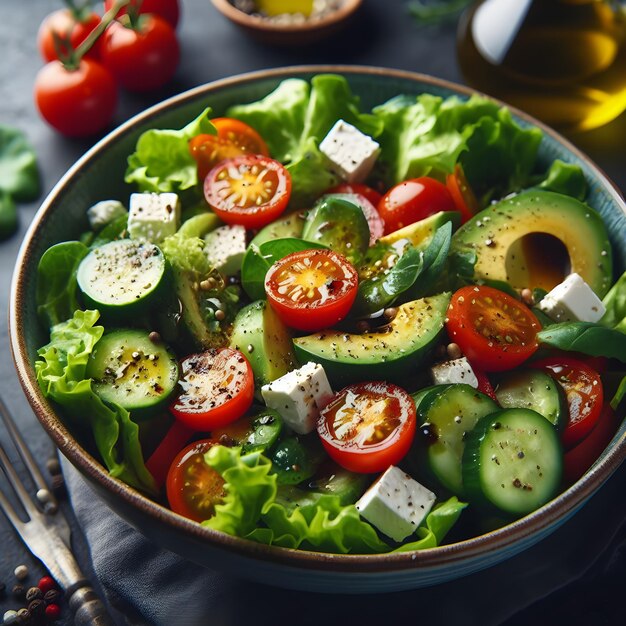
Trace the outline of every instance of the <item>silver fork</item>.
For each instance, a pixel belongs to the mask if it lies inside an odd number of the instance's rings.
[[[0,466],[22,505],[28,519],[23,520],[4,493],[0,489],[0,507],[32,553],[42,562],[59,585],[65,592],[65,597],[74,615],[74,624],[81,626],[114,626],[114,621],[82,572],[71,551],[71,535],[69,526],[53,494],[48,487],[39,469],[14,422],[3,400],[0,397],[0,415],[23,463],[28,470],[37,489],[35,500],[30,496],[0,442]]]

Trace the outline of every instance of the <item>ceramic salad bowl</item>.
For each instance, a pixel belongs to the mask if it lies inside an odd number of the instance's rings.
[[[39,260],[45,250],[53,244],[80,236],[87,226],[85,209],[100,200],[112,197],[126,198],[133,189],[123,182],[127,156],[132,153],[140,133],[150,128],[181,128],[208,105],[220,116],[230,105],[255,101],[271,92],[281,80],[291,77],[309,78],[321,72],[344,74],[366,111],[398,94],[416,95],[425,92],[441,96],[472,94],[467,88],[422,75],[390,69],[338,66],[309,66],[264,71],[223,79],[191,90],[144,111],[106,136],[72,167],[43,202],[22,244],[13,278],[10,306],[10,337],[16,368],[29,403],[55,444],[113,510],[156,543],[202,565],[283,587],[328,592],[357,593],[387,592],[435,585],[495,565],[539,542],[575,514],[620,465],[626,456],[626,422],[622,425],[606,450],[583,478],[538,510],[492,532],[439,547],[413,552],[373,555],[339,555],[274,547],[220,533],[179,516],[116,479],[73,436],[37,384],[34,367],[37,349],[48,341],[37,317],[35,277]],[[519,111],[512,111],[521,126],[537,126],[545,133],[539,150],[539,160],[546,164],[558,159],[581,166],[591,187],[589,202],[602,214],[614,248],[615,277],[620,275],[626,266],[626,204],[615,187],[593,163],[559,135]]]

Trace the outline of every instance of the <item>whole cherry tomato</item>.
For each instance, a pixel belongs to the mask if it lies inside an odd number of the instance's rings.
[[[140,14],[148,13],[157,15],[162,18],[175,28],[178,23],[180,15],[180,6],[178,0],[131,0],[130,6],[135,5],[135,10],[138,4]],[[104,5],[106,11],[110,10],[114,5],[116,0],[105,0]],[[126,7],[119,12],[119,16],[128,12]]]
[[[154,15],[142,15],[134,26],[126,26],[119,22],[112,22],[103,35],[103,39],[100,45],[100,53],[102,61],[109,69],[121,86],[130,91],[147,91],[158,88],[169,82],[177,69],[180,55],[179,45],[173,28],[163,19]]]
[[[43,118],[53,127],[64,135],[78,137],[93,135],[103,130],[112,121],[117,101],[117,86],[110,71],[98,62],[88,58],[83,58],[75,69],[68,69],[59,61],[51,61],[40,70],[35,80],[35,102]]]
[[[385,234],[388,234],[408,225],[441,211],[457,211],[456,206],[451,194],[445,185],[435,179],[428,177],[422,177],[404,181],[394,186],[384,195],[377,205],[378,211],[385,224]]]
[[[38,30],[37,39],[38,48],[43,59],[47,62],[55,60],[68,55],[72,50],[77,48],[100,23],[100,18],[95,12],[88,10],[73,10],[67,8],[54,11],[44,18]],[[95,59],[98,55],[98,47],[96,44],[87,54]],[[59,40],[62,49],[58,50],[55,41],[55,32]]]

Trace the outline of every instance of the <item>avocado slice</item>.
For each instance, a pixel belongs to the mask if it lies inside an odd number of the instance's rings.
[[[301,236],[306,217],[306,213],[302,211],[298,211],[285,215],[267,225],[260,230],[251,241],[249,245],[253,245],[259,246],[267,241],[276,239],[287,238],[300,238]]]
[[[438,228],[448,222],[451,222],[453,231],[459,227],[461,220],[461,216],[459,212],[453,211],[440,211],[423,219],[403,227],[380,238],[378,242],[384,245],[390,245],[402,240],[408,240],[412,245],[420,247],[427,246]]]
[[[240,310],[234,321],[230,342],[230,347],[237,349],[246,356],[252,368],[255,381],[255,386],[258,393],[262,386],[282,376],[297,366],[291,338],[287,329],[265,300],[258,300]]]
[[[361,334],[353,334],[332,330],[326,330],[293,339],[296,357],[301,362],[313,361],[322,364],[332,384],[343,386],[349,382],[368,380],[385,380],[393,382],[415,377],[414,368],[427,358],[443,330],[445,317],[450,299],[450,293],[443,293],[399,305],[396,317],[387,325],[378,331]]]
[[[472,276],[461,276],[471,282],[488,283],[508,283],[513,289],[540,288],[549,291],[572,272],[578,273],[600,298],[608,291],[612,280],[612,253],[607,231],[600,215],[593,209],[574,198],[553,192],[533,189],[503,200],[478,213],[453,235],[450,253],[451,264],[460,267],[474,254],[476,258]]]

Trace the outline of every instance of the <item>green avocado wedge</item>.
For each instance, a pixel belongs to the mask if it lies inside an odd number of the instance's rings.
[[[550,291],[571,272],[577,272],[600,298],[607,292],[612,282],[612,254],[607,232],[601,217],[594,209],[571,197],[548,191],[533,189],[494,204],[474,216],[453,235],[449,257],[452,266],[461,267],[468,258],[475,256],[472,275],[460,277],[470,282],[489,283],[508,283],[513,289],[540,288]]]
[[[386,380],[392,382],[399,382],[416,377],[418,365],[426,359],[443,331],[446,313],[450,299],[450,293],[443,293],[399,305],[396,317],[389,324],[377,331],[363,334],[353,334],[332,330],[325,330],[293,339],[297,359],[302,363],[313,361],[323,366],[331,383],[337,387],[359,380]]]

